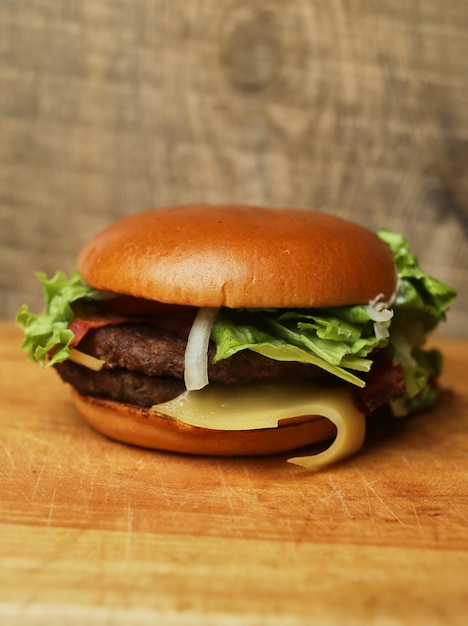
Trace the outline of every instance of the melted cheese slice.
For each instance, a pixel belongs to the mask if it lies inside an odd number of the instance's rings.
[[[69,358],[69,360],[74,362],[85,367],[94,371],[99,371],[103,368],[104,364],[104,360],[99,359],[75,349],[72,349]]]
[[[286,420],[307,415],[322,416],[334,423],[337,429],[337,435],[329,448],[318,454],[288,459],[291,463],[313,469],[317,469],[351,455],[361,448],[364,439],[366,426],[364,415],[355,408],[348,391],[343,388],[314,388],[309,385],[300,383],[282,383],[259,382],[229,387],[212,384],[199,391],[186,392],[167,402],[155,405],[153,409],[192,426],[220,430],[249,430],[275,428]]]

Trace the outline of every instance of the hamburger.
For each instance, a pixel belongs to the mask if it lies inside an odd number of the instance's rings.
[[[179,453],[224,456],[264,455],[291,451],[327,441],[325,451],[292,456],[291,462],[315,469],[355,453],[363,444],[367,421],[388,410],[401,417],[431,406],[435,401],[441,364],[440,352],[423,347],[428,333],[443,319],[455,296],[454,290],[423,272],[402,235],[386,230],[375,233],[360,225],[332,215],[308,210],[196,205],[144,211],[123,218],[98,233],[82,249],[70,277],[59,271],[51,278],[39,273],[46,303],[41,314],[33,314],[25,304],[18,310],[17,321],[25,333],[23,345],[29,357],[45,367],[54,367],[63,381],[70,385],[75,406],[87,422],[99,432],[123,443]]]

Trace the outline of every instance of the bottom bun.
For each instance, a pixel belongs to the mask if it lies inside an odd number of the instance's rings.
[[[322,416],[305,416],[297,418],[275,428],[253,430],[231,431],[208,429],[191,426],[166,415],[147,409],[81,395],[72,389],[73,399],[78,410],[86,421],[96,430],[107,437],[126,443],[143,447],[188,454],[219,456],[249,456],[266,455],[284,452],[331,439],[336,436],[336,429],[332,422]]]

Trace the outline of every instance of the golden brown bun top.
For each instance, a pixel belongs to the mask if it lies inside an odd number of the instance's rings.
[[[388,299],[396,288],[396,273],[391,252],[376,234],[361,226],[335,216],[307,210],[275,209],[244,206],[208,206],[200,205],[151,210],[131,215],[116,222],[97,234],[83,249],[78,258],[77,267],[84,279],[94,288],[174,304],[201,306],[253,307],[257,308],[278,307],[282,308],[336,306],[369,302],[381,293]]]

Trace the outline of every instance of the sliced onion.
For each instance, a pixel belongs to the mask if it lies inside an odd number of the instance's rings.
[[[199,309],[191,328],[188,338],[185,354],[185,363],[184,378],[186,387],[188,391],[200,390],[208,384],[208,349],[211,332],[213,325],[220,308],[207,307]]]
[[[369,316],[373,321],[380,322],[384,322],[390,320],[393,316],[393,310],[386,308],[372,307],[367,305],[364,307]]]
[[[365,309],[371,320],[374,320],[374,330],[376,337],[380,339],[389,337],[388,329],[386,324],[393,316],[393,309],[388,308],[389,304],[383,301],[383,294],[379,294],[375,299],[369,302],[369,304],[364,306]]]

